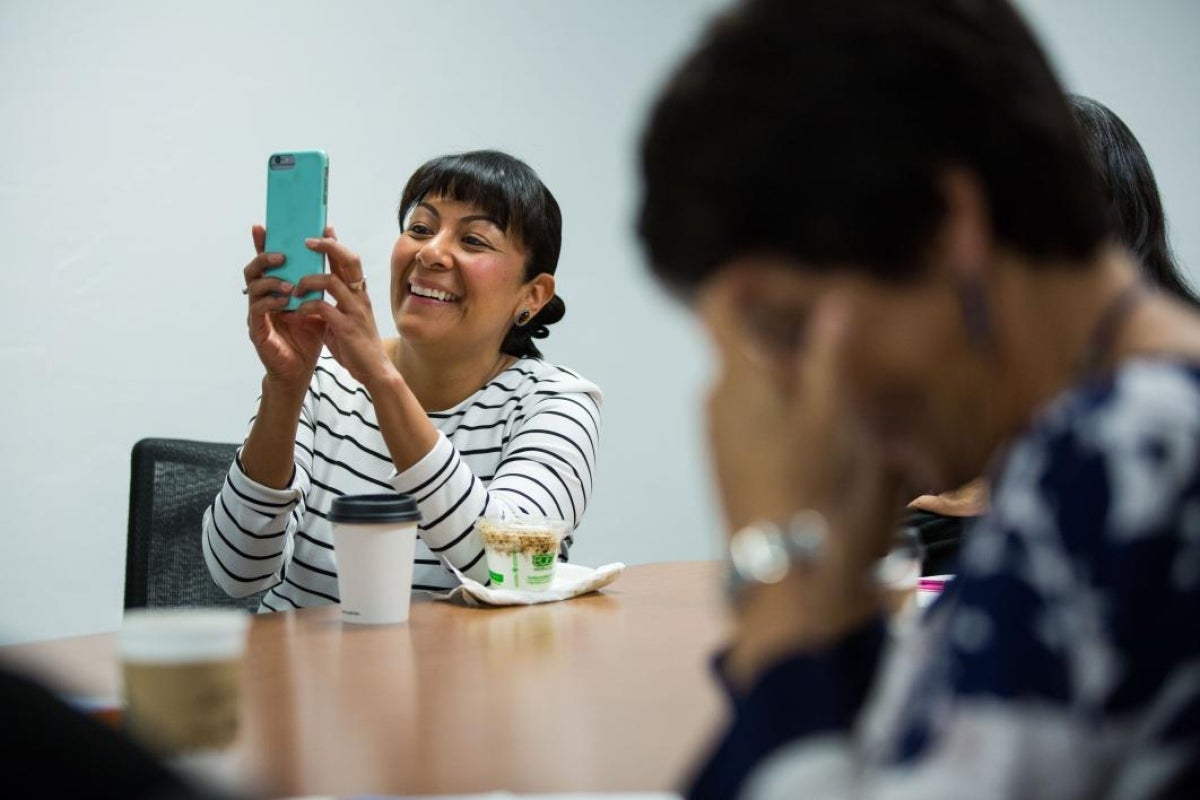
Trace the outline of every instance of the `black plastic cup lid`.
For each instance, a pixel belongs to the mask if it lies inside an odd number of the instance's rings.
[[[376,523],[420,521],[421,515],[414,498],[406,494],[370,494],[366,495],[350,495],[338,497],[333,500],[328,517],[329,521],[343,523]]]

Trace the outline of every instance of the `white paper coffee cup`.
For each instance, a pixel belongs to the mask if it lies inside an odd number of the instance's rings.
[[[168,756],[205,751],[220,751],[234,742],[240,722],[242,664],[250,615],[239,609],[196,608],[152,608],[127,611],[117,638],[122,670],[122,700],[124,707],[124,722],[132,735],[153,752]]]
[[[359,624],[395,624],[407,621],[409,614],[416,535],[420,514],[413,497],[401,494],[346,495],[333,500],[329,517],[332,524],[343,622]]]

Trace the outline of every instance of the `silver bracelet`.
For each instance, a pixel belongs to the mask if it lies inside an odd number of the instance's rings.
[[[727,567],[727,595],[731,603],[738,605],[749,587],[778,583],[798,567],[810,566],[820,559],[825,549],[829,533],[828,525],[823,515],[814,510],[807,509],[795,513],[783,524],[768,520],[756,521],[736,531],[730,538]]]

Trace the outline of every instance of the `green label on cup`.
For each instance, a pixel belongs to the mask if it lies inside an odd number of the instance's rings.
[[[501,574],[491,570],[489,570],[489,575],[493,583],[498,584],[504,584],[504,576]]]
[[[553,566],[555,555],[550,553],[546,553],[544,554],[536,554],[532,556],[532,564],[535,569],[547,569]]]
[[[548,575],[536,575],[527,577],[527,582],[531,584],[537,584],[537,585],[550,583],[552,576]]]

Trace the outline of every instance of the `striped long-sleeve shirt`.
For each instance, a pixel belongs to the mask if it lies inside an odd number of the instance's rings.
[[[457,406],[427,415],[440,432],[436,444],[420,461],[398,474],[390,458],[368,392],[333,358],[326,353],[319,361],[302,408],[295,445],[295,472],[290,486],[279,490],[261,485],[247,476],[236,458],[221,489],[204,516],[202,538],[204,556],[213,579],[232,596],[246,596],[267,588],[259,611],[315,606],[338,601],[337,570],[328,513],[334,498],[346,494],[399,492],[414,495],[421,513],[413,580],[415,590],[444,589],[458,584],[446,562],[485,584],[488,577],[481,538],[473,526],[482,515],[505,509],[562,519],[577,527],[591,496],[597,452],[601,397],[599,387],[571,371],[530,357],[519,360]],[[569,534],[564,540],[563,556],[573,540]]]

